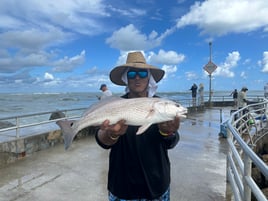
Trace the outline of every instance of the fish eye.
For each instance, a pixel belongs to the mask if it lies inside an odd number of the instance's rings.
[[[178,103],[176,103],[175,105],[176,107],[180,107],[182,106]]]

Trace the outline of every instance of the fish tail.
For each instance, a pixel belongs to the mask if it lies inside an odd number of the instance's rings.
[[[61,128],[63,134],[65,150],[67,150],[70,146],[76,134],[72,128],[71,125],[72,127],[72,125],[75,121],[64,120],[60,120],[55,123]]]

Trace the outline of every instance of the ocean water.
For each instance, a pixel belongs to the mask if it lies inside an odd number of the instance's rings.
[[[96,95],[98,94],[86,93],[42,93],[38,94],[37,92],[33,94],[1,94],[0,99],[0,118],[12,116],[22,115],[29,114],[67,109],[72,109],[85,107],[89,106],[97,100]]]
[[[38,93],[12,94],[4,93],[0,94],[0,118],[5,118],[7,117],[46,112],[69,109],[86,108],[99,100],[95,97],[101,93],[90,93],[82,92],[80,93]],[[183,105],[187,107],[191,100],[191,95],[190,91],[181,92],[158,93],[159,96],[173,100],[179,101]],[[212,99],[223,99],[221,98],[232,100],[232,98],[230,95],[231,91],[221,91],[213,93]],[[248,91],[248,97],[251,98],[259,97],[263,97],[263,91]],[[208,92],[204,92],[205,102],[208,98]],[[115,94],[115,96],[120,96],[123,94]]]

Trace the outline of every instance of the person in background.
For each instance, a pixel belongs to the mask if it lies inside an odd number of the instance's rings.
[[[246,87],[242,87],[241,91],[238,92],[238,109],[240,109],[247,106],[248,101],[247,98],[246,93],[248,90],[248,88]],[[243,114],[247,113],[247,110],[243,110],[242,114],[245,115]]]
[[[196,102],[197,90],[198,88],[196,84],[194,83],[190,89],[192,92],[192,102],[193,106],[196,106]]]
[[[234,103],[234,107],[237,107],[238,102],[237,104],[238,100],[238,93],[236,88],[230,95],[231,96],[233,96]]]
[[[264,87],[264,97],[268,99],[268,83],[266,83],[266,85]]]
[[[179,117],[175,117],[174,120],[152,125],[141,135],[135,135],[139,126],[134,126],[126,125],[123,119],[111,126],[108,119],[103,122],[95,136],[97,142],[103,149],[110,149],[108,179],[108,193],[109,201],[166,201],[170,201],[170,184],[171,176],[170,163],[168,155],[168,150],[175,147],[179,140],[179,135],[178,131],[180,123]],[[125,86],[126,93],[121,97],[126,99],[145,97],[155,97],[157,85],[155,84],[163,78],[165,72],[163,70],[146,63],[144,56],[141,52],[132,52],[128,54],[126,64],[115,67],[110,73],[110,78],[113,83],[121,86]]]
[[[201,84],[200,82],[198,91],[199,93],[200,101],[200,105],[204,105],[204,86],[202,82]]]
[[[112,93],[108,88],[106,84],[102,84],[100,87],[101,92],[102,90],[102,95],[99,97],[97,98],[100,100],[102,100],[108,97],[112,96]]]

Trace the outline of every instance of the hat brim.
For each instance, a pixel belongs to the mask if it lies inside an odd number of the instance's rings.
[[[110,78],[112,82],[118,85],[125,86],[126,86],[126,83],[123,82],[122,77],[123,73],[129,68],[145,69],[149,69],[155,81],[158,82],[162,79],[165,73],[165,71],[154,66],[148,64],[140,63],[126,63],[128,64],[121,65],[114,68],[110,73]]]

